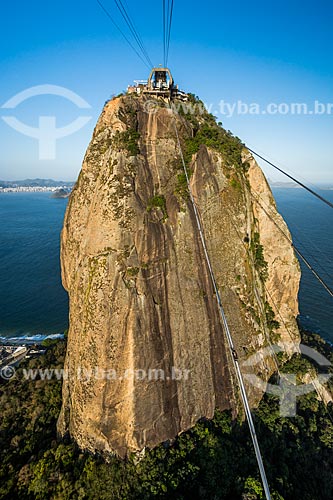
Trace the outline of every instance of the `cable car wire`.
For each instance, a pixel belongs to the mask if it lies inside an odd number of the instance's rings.
[[[312,189],[286,172],[282,169],[273,163],[268,160],[264,157],[247,146],[245,146],[250,152],[254,154],[274,168],[279,171],[292,180],[305,189],[313,195],[329,206],[331,208],[333,208],[333,203],[328,200]]]
[[[163,59],[164,67],[166,67],[166,2],[167,1],[163,0]]]
[[[333,298],[333,290],[329,286],[313,267],[308,260],[294,243],[291,239],[279,225],[275,219],[269,213],[262,204],[263,203],[265,204],[260,196],[261,195],[254,196],[253,191],[251,191],[251,197],[255,200],[265,213],[271,220],[278,229],[282,235],[286,238],[295,251],[296,253],[320,283],[329,294]],[[260,198],[260,201],[257,199]],[[267,205],[266,206],[268,209]]]
[[[167,35],[166,54],[166,61],[165,66],[167,67],[168,64],[169,52],[170,45],[171,31],[173,16],[173,14],[174,0],[171,0],[171,4],[169,14],[169,19]]]
[[[123,0],[114,0],[117,7],[122,16],[126,23],[144,56],[151,68],[154,66],[146,50],[141,38],[130,17],[122,1]]]
[[[114,20],[110,13],[101,2],[100,0],[96,0],[99,5],[104,12],[112,23],[120,33],[128,44],[140,59],[150,70],[150,67],[137,50],[118,25]]]
[[[273,305],[275,310],[285,329],[286,330],[293,345],[295,354],[300,352],[298,343],[296,343],[294,338],[280,311],[266,285],[263,281],[263,286],[267,297],[269,297],[269,302]],[[333,425],[333,417],[330,411],[329,407],[326,403],[323,396],[320,392],[315,382],[315,380],[310,371],[310,381],[313,386],[315,392],[324,405],[326,409],[327,415]],[[271,343],[270,336],[266,336],[273,355],[278,374],[280,378],[284,374],[280,370],[278,358],[274,349]],[[238,230],[238,228],[233,223],[231,218],[232,224],[236,233],[246,252],[249,258],[251,258],[249,250]],[[248,190],[250,196],[252,190]],[[225,207],[229,214],[230,214],[229,210]]]
[[[325,274],[325,280],[330,281],[332,280],[332,275],[330,275],[328,270],[321,263],[318,259],[318,257],[313,254],[313,251],[316,251],[319,256],[324,256],[325,259],[326,257],[324,253],[324,252],[312,243],[308,241],[307,240],[306,245],[302,242],[300,238],[294,234],[293,235],[293,241],[297,241],[297,245],[300,245],[299,249],[300,248],[306,249],[306,252],[311,261],[315,263],[317,269],[320,269],[320,272]],[[308,247],[308,246],[312,245],[311,252]],[[299,226],[298,228],[296,227],[297,230],[300,231]],[[302,234],[302,238],[304,238],[304,234]],[[293,225],[295,225],[294,222]]]
[[[171,33],[172,22],[173,18],[174,0],[167,0],[169,1],[163,0],[163,47],[164,63],[164,67],[167,67],[168,63],[170,43]]]
[[[233,342],[227,319],[224,310],[212,267],[203,231],[203,228],[201,224],[197,207],[191,190],[189,178],[178,132],[176,120],[174,113],[169,103],[170,110],[172,110],[174,121],[174,126],[179,150],[186,179],[190,198],[194,213],[198,230],[208,269],[212,284],[217,300],[224,331],[226,336],[231,355],[235,369],[241,395],[241,397],[247,420],[261,477],[264,489],[266,499],[271,500],[270,490],[260,449],[250,407],[248,401],[247,395],[238,359]]]
[[[274,307],[290,338],[291,342],[293,345],[296,353],[300,351],[299,346],[295,341],[291,333],[289,328],[284,319],[271,294],[264,283],[264,288],[267,295],[271,303]],[[310,371],[309,374],[310,381],[313,386],[314,390],[324,405],[328,416],[333,425],[333,417],[331,413],[328,405],[325,401],[324,398],[320,392],[314,381],[315,380]]]

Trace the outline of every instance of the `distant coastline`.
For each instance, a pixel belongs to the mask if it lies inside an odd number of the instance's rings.
[[[26,180],[8,181],[0,181],[0,194],[2,193],[43,192],[50,192],[54,193],[61,192],[69,192],[73,189],[75,182],[71,181],[58,181],[51,179],[24,179]],[[57,197],[66,197],[64,196],[54,196]]]
[[[56,193],[62,190],[69,189],[73,189],[66,186],[48,187],[37,186],[35,187],[28,187],[21,186],[23,187],[11,188],[1,188],[0,186],[0,194],[3,193],[22,193],[29,192],[33,193],[40,192],[49,192]],[[66,196],[59,196],[59,198],[64,197]],[[57,195],[53,197],[57,198]]]
[[[27,334],[19,336],[8,336],[8,337],[0,335],[0,346],[5,345],[27,345],[42,344],[45,340],[49,340],[62,339],[65,337],[65,332],[55,334]]]
[[[268,178],[268,182],[271,188],[275,188],[294,189],[301,189],[301,186],[293,182],[273,181],[272,180]],[[328,184],[316,183],[315,186],[321,190],[333,190],[333,186],[332,184]]]
[[[43,179],[37,178],[35,179],[30,179],[11,181],[4,181],[0,180],[0,193],[13,193],[36,192],[48,192],[55,193],[64,191],[70,193],[75,185],[75,181],[67,181],[48,179]],[[268,182],[271,188],[299,189],[301,187],[293,182],[274,181],[268,178]],[[322,190],[333,190],[333,184],[327,183],[316,183],[316,187]],[[65,193],[64,196],[52,196],[55,198],[66,198]]]

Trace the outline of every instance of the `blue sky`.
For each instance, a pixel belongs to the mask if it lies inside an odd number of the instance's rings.
[[[314,183],[333,182],[332,153],[333,112],[318,115],[268,114],[257,115],[234,113],[228,116],[220,114],[220,100],[232,106],[239,101],[246,104],[257,103],[265,110],[268,103],[307,103],[311,111],[314,102],[333,103],[333,68],[331,27],[333,20],[333,4],[327,0],[281,0],[277,2],[236,0],[232,2],[210,1],[205,3],[186,0],[175,0],[174,20],[172,30],[169,65],[176,80],[182,88],[200,96],[224,125],[250,146],[299,177]],[[0,34],[1,106],[14,95],[32,86],[48,84],[66,87],[90,103],[91,109],[80,110],[72,103],[58,96],[38,96],[21,103],[16,109],[0,109],[0,117],[13,116],[30,126],[37,127],[39,116],[56,116],[57,127],[65,126],[81,115],[92,117],[89,123],[78,132],[57,141],[56,156],[53,160],[39,159],[37,140],[15,131],[1,118],[0,123],[1,156],[0,161],[0,179],[15,179],[37,177],[71,180],[76,178],[95,124],[106,99],[124,89],[135,79],[147,78],[148,70],[114,28],[95,0],[58,0],[52,3],[38,0],[31,2],[15,2],[2,5],[2,26]],[[140,3],[127,0],[127,5],[155,65],[162,63],[162,3],[150,0]],[[126,33],[126,28],[118,14],[113,0],[102,0]],[[262,165],[269,177],[277,177],[273,172]]]

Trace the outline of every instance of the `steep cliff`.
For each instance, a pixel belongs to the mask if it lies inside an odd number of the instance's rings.
[[[290,335],[297,340],[298,334],[295,318],[298,312],[297,299],[300,271],[291,246],[267,215],[267,210],[288,235],[288,229],[277,211],[271,191],[260,168],[239,141],[226,132],[206,113],[171,112],[163,101],[152,102],[143,97],[127,95],[109,101],[101,114],[85,157],[80,175],[69,201],[62,234],[61,251],[63,283],[70,297],[70,325],[66,363],[69,378],[64,382],[62,411],[57,425],[61,434],[69,432],[81,448],[115,452],[122,456],[175,437],[178,433],[191,427],[201,417],[211,418],[215,408],[230,408],[235,415],[239,408],[239,400],[231,363],[186,186],[175,130],[175,123],[179,133],[191,177],[191,187],[200,212],[211,260],[239,357],[242,361],[274,340],[290,341]],[[272,358],[263,358],[256,370],[265,380],[275,370]],[[253,405],[259,396],[250,385],[248,389]]]

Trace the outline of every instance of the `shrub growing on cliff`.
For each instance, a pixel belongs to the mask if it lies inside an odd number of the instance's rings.
[[[208,147],[222,153],[228,166],[234,166],[238,168],[242,166],[242,161],[241,154],[243,149],[243,145],[239,138],[233,136],[231,132],[223,129],[221,125],[216,123],[216,118],[205,110],[204,103],[196,96],[189,93],[189,102],[192,106],[198,106],[199,113],[194,113],[190,111],[186,113],[181,113],[191,125],[193,137],[187,139],[185,143],[185,149],[184,153],[186,164],[189,165],[193,155],[199,151],[200,145],[204,144]]]
[[[242,187],[239,180],[237,178],[233,177],[232,177],[230,181],[230,186],[237,190],[237,191],[241,191]]]
[[[189,197],[189,193],[186,176],[185,173],[181,173],[177,175],[177,184],[175,190],[175,194],[180,196],[183,200],[187,200]]]
[[[126,270],[126,274],[130,277],[134,277],[137,276],[140,270],[138,267],[128,267]]]
[[[163,220],[167,219],[168,216],[166,206],[166,200],[164,196],[165,195],[156,195],[149,199],[147,206],[147,211],[149,212],[156,208],[161,210],[163,214]]]
[[[135,156],[139,154],[140,150],[138,142],[140,137],[140,135],[135,129],[131,128],[123,132],[117,132],[113,138],[112,142],[114,146],[120,149],[124,149],[128,152],[128,156]]]
[[[265,302],[265,309],[266,323],[268,327],[270,330],[271,331],[278,329],[280,327],[280,323],[276,320],[274,311],[268,302]]]
[[[266,280],[268,276],[268,267],[267,263],[264,258],[264,254],[263,247],[260,243],[260,236],[258,232],[254,232],[251,242],[251,243],[250,247],[253,255],[254,261],[255,266],[263,280]]]
[[[195,133],[193,137],[186,140],[185,149],[185,158],[187,165],[190,163],[193,154],[197,153],[202,144],[219,152],[222,153],[228,166],[240,167],[242,163],[241,155],[243,147],[241,141],[237,138],[229,134],[214,122],[205,122],[201,125],[198,125],[198,129]]]

